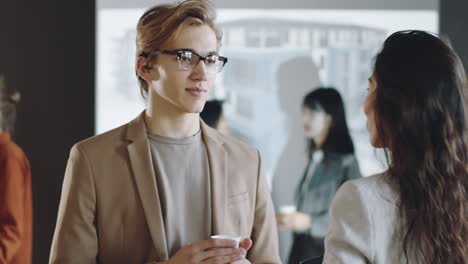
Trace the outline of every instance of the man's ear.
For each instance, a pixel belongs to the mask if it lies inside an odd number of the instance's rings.
[[[139,76],[145,80],[146,82],[150,83],[155,80],[159,80],[159,73],[156,67],[148,67],[146,62],[146,58],[140,56],[140,57],[137,58],[136,63],[136,70]]]

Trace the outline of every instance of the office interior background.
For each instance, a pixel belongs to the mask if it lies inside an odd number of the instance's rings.
[[[218,83],[213,98],[226,99],[227,118],[234,128],[234,135],[260,148],[269,163],[269,175],[272,186],[274,201],[278,204],[291,202],[292,193],[304,165],[296,150],[302,146],[300,130],[286,130],[299,124],[289,121],[299,114],[301,96],[316,85],[336,85],[344,95],[349,117],[352,131],[355,142],[364,138],[359,115],[359,104],[352,105],[365,89],[360,79],[354,80],[350,76],[362,77],[369,72],[374,45],[388,34],[395,25],[385,25],[385,17],[374,14],[387,14],[389,19],[398,14],[409,17],[408,22],[427,30],[436,31],[449,40],[466,65],[468,64],[468,36],[465,32],[468,22],[465,12],[468,8],[468,1],[406,0],[340,0],[246,1],[214,0],[215,5],[220,9],[218,19],[225,34],[224,52],[233,59]],[[112,83],[105,73],[128,70],[125,77],[133,75],[132,68],[127,66],[116,46],[124,47],[132,37],[130,32],[119,41],[105,31],[127,26],[123,23],[112,28],[112,21],[119,12],[136,21],[140,12],[149,6],[166,1],[146,1],[102,0],[77,2],[50,0],[45,2],[7,1],[0,2],[0,72],[6,76],[6,85],[21,91],[23,99],[18,108],[15,139],[25,151],[32,164],[34,208],[34,263],[47,263],[57,212],[63,176],[70,148],[74,143],[108,129],[124,123],[144,107],[142,100],[134,95],[138,93],[136,80],[119,79],[111,87],[124,93],[132,91],[126,96],[135,107],[120,114],[108,106],[125,109],[113,99],[116,95],[106,89],[106,83]],[[359,51],[368,62],[353,62],[353,48],[327,45],[305,40],[301,35],[322,34],[338,29],[353,32],[369,32],[367,42],[369,50]],[[279,71],[287,71],[288,62],[304,66],[303,76],[309,67],[316,78],[289,83],[301,91],[288,90],[281,92]],[[265,57],[277,56],[279,61],[263,60],[255,63],[258,74],[271,77],[271,82],[257,82],[268,78],[256,78],[240,71],[239,65],[249,57],[251,49]],[[350,69],[355,70],[356,63],[367,67],[342,76],[331,76],[334,63],[342,65],[343,60],[349,61]],[[364,143],[358,149],[362,154],[361,169],[365,175],[379,170],[378,164],[366,166],[368,152]],[[255,120],[265,118],[264,107],[270,107],[275,114],[271,126],[251,127]],[[345,19],[348,14],[368,14],[368,25],[358,24],[348,25]],[[288,23],[279,33],[261,30],[286,19]],[[281,253],[284,258],[289,246],[288,234],[281,233]],[[287,14],[300,9],[305,19],[287,20]],[[238,15],[247,11],[263,20],[254,27],[251,17]],[[286,150],[294,153],[285,166],[281,156]],[[264,39],[248,39],[250,32],[262,32]],[[265,133],[274,131],[268,141],[263,141]],[[235,80],[240,80],[243,87],[236,87]],[[280,96],[286,97],[285,102],[277,102]],[[253,103],[240,100],[253,97]],[[133,89],[121,90],[125,85],[130,85]],[[298,138],[295,142],[287,142],[287,138]],[[287,150],[284,146],[295,146],[294,150]],[[344,36],[349,40],[353,36]],[[300,60],[309,56],[309,60]],[[284,189],[278,192],[278,186]],[[316,19],[308,17],[316,15]]]

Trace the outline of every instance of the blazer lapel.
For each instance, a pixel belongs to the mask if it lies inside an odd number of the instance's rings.
[[[150,232],[154,245],[156,253],[161,259],[168,259],[167,245],[161,207],[155,174],[148,140],[146,132],[146,127],[144,121],[144,111],[140,116],[131,122],[128,127],[127,134],[127,139],[131,141],[127,148],[129,155],[131,168],[140,197]]]
[[[228,183],[227,174],[227,154],[222,145],[222,141],[220,141],[216,132],[201,121],[200,120],[203,138],[207,149],[210,169],[211,191],[211,204],[212,226],[212,235],[220,234],[224,234],[225,230],[225,211],[227,207],[227,199],[228,191],[227,187]]]

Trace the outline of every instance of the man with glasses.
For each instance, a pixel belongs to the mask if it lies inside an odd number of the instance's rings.
[[[137,24],[137,46],[136,71],[143,96],[147,98],[148,106],[141,115],[126,125],[78,143],[72,148],[65,175],[58,217],[49,263],[157,263],[172,264],[203,263],[237,263],[274,264],[279,263],[276,221],[258,150],[219,133],[202,122],[199,117],[216,77],[228,60],[218,54],[222,36],[214,25],[215,11],[209,2],[202,0],[188,0],[177,4],[158,5],[145,12]],[[229,235],[243,238],[238,247],[232,240],[210,239],[211,235]]]

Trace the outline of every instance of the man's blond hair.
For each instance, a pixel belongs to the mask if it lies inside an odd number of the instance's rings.
[[[136,53],[137,59],[143,52],[148,53],[155,49],[159,49],[162,45],[172,37],[176,38],[182,28],[188,25],[207,25],[215,32],[219,47],[221,42],[221,33],[215,25],[214,21],[216,18],[216,10],[213,4],[207,0],[187,0],[171,4],[163,4],[155,6],[147,10],[140,18],[136,29],[137,33],[136,40]],[[136,72],[141,92],[144,97],[148,94],[148,83]],[[148,59],[148,63],[155,63],[156,55]]]

